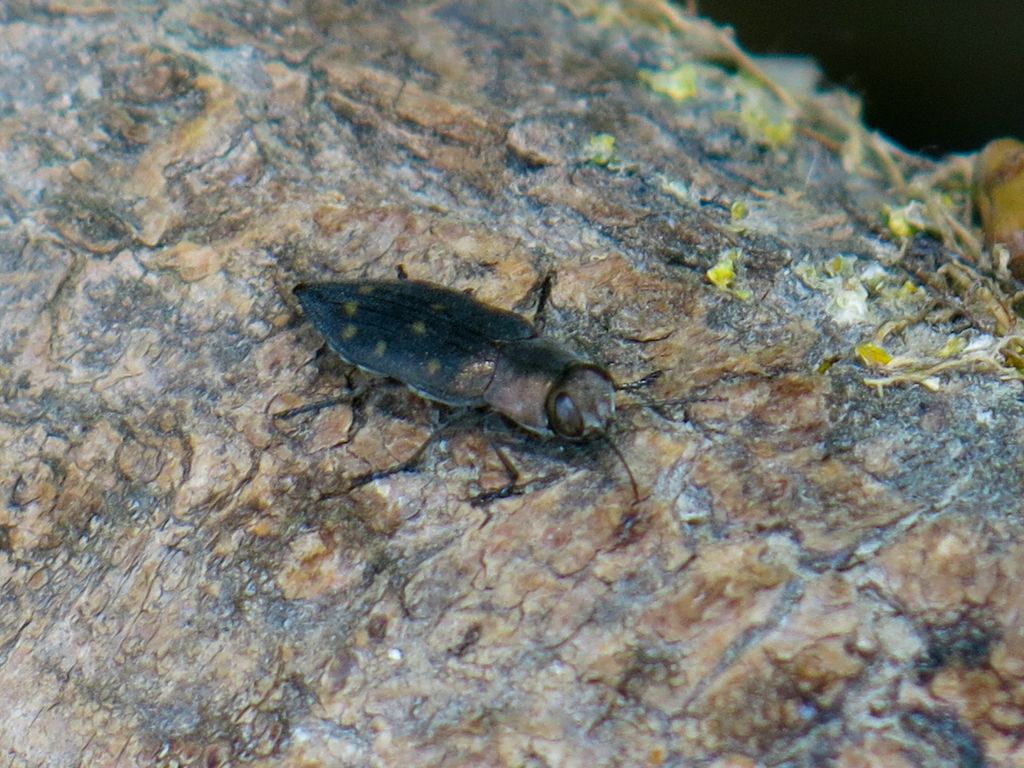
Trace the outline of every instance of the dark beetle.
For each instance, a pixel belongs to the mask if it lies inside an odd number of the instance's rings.
[[[488,406],[535,434],[582,440],[605,434],[615,413],[614,384],[605,369],[574,354],[556,341],[541,337],[531,323],[519,315],[483,304],[463,293],[425,282],[409,280],[363,280],[359,281],[301,284],[293,290],[310,321],[342,359],[365,370],[397,379],[425,398],[454,406]]]

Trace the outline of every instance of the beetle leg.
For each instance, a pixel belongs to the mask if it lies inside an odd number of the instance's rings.
[[[350,401],[350,397],[335,397],[299,406],[276,413],[270,415],[272,418],[277,419],[289,420],[295,417],[306,413],[317,412],[326,408],[346,403]]]
[[[471,506],[478,507],[486,505],[492,501],[517,495],[523,492],[523,488],[518,485],[520,474],[517,468],[505,451],[488,437],[488,442],[501,462],[508,477],[508,482],[495,490],[485,491],[470,498]]]
[[[349,486],[349,491],[375,481],[400,473],[414,471],[423,459],[429,448],[447,432],[459,427],[464,422],[478,418],[478,414],[472,411],[468,411],[456,415],[435,429],[431,433],[408,459],[391,467],[362,474],[352,479]]]
[[[496,489],[479,493],[469,499],[471,505],[475,507],[484,507],[493,501],[525,494],[554,483],[561,479],[561,474],[554,473],[520,483],[521,475],[517,466],[502,448],[488,438],[492,448],[501,461],[510,481]],[[489,512],[480,527],[484,527],[490,519]]]
[[[271,414],[271,418],[289,420],[305,413],[314,413],[329,407],[348,403],[353,405],[362,398],[369,390],[369,386],[364,384],[354,389],[345,395],[318,401]]]

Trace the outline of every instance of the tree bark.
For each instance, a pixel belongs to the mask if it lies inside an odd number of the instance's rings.
[[[0,260],[0,488],[0,687],[8,699],[0,739],[8,765],[522,766],[1021,765],[1024,675],[1021,400],[1012,357],[1016,322],[993,279],[960,258],[915,178],[961,202],[968,188],[928,161],[898,152],[860,126],[848,96],[785,91],[710,25],[651,3],[517,2],[68,3],[38,0],[0,9]],[[401,463],[456,413],[317,351],[323,343],[290,294],[299,281],[396,277],[398,273],[468,291],[479,301],[531,316],[548,285],[543,332],[607,367],[623,388],[611,437],[636,479],[641,501],[609,444],[538,440],[491,414],[445,431],[413,469],[353,483]],[[899,225],[914,194],[932,223]],[[329,397],[340,405],[286,414]]]

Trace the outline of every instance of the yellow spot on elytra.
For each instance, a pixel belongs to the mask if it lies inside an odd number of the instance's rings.
[[[350,300],[345,302],[343,307],[345,314],[349,317],[353,317],[356,313],[358,306],[358,302]]]
[[[358,327],[353,324],[347,324],[342,331],[342,338],[347,341],[353,339],[357,335],[358,331]]]
[[[441,312],[446,311],[447,307],[446,303],[440,302],[435,302],[430,305],[430,309],[436,312]]]
[[[424,335],[426,332],[426,324],[422,321],[415,321],[410,326],[412,331],[417,335]]]
[[[426,367],[428,374],[432,376],[437,374],[441,368],[441,363],[436,359],[430,359],[427,364]]]
[[[371,295],[374,291],[374,286],[366,284],[360,286],[357,290],[358,295],[366,296]]]
[[[387,342],[383,340],[377,342],[374,348],[374,354],[379,357],[382,357],[386,353],[387,349]]]

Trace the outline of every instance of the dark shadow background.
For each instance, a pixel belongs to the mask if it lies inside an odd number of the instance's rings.
[[[1024,139],[1024,0],[824,0],[698,0],[699,14],[734,27],[739,41],[754,53],[801,53],[815,56],[831,81],[846,86],[863,97],[866,124],[887,134],[908,149],[936,156],[951,152],[973,151],[994,137],[1011,135]]]

